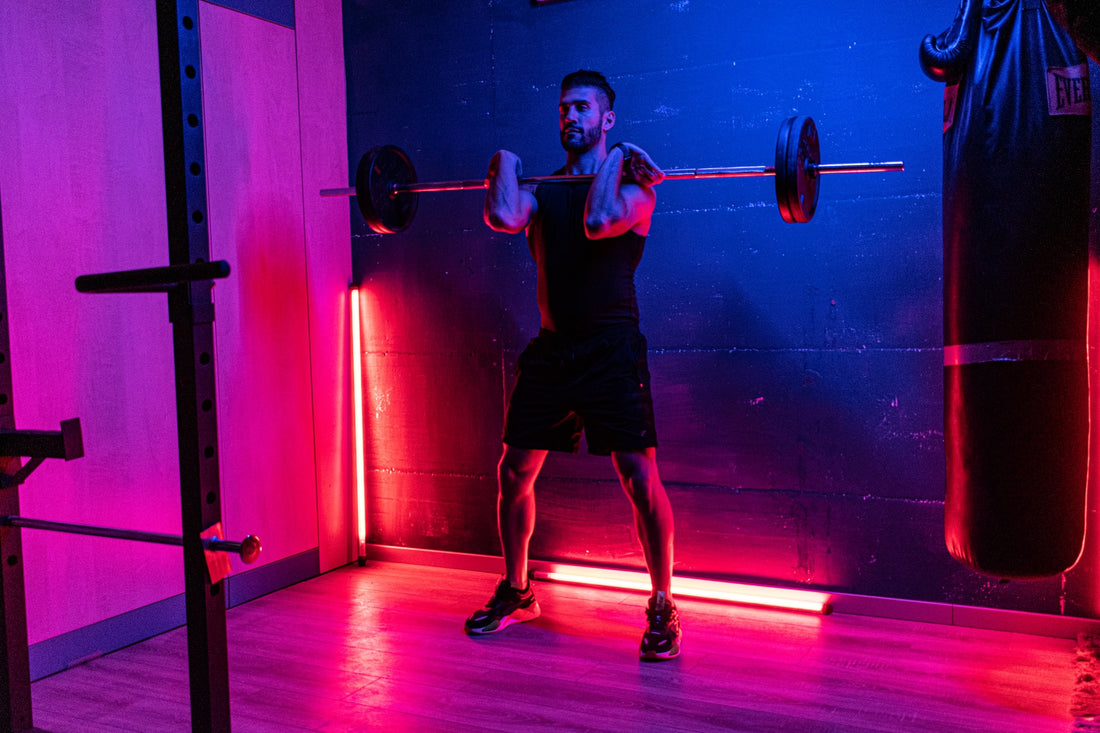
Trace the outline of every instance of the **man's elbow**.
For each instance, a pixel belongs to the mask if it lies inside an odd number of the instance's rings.
[[[513,234],[520,232],[525,228],[525,224],[516,221],[509,217],[504,216],[497,212],[492,212],[486,211],[483,218],[488,227],[495,231]]]
[[[617,220],[605,215],[590,214],[585,217],[584,226],[587,238],[592,239],[602,239],[614,236],[617,230]]]

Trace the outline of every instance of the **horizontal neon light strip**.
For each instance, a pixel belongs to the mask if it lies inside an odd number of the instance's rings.
[[[831,612],[830,596],[825,593],[758,586],[691,578],[673,577],[672,590],[673,597],[687,597],[739,604],[809,612],[823,615]],[[533,574],[536,579],[647,592],[651,591],[651,582],[645,573],[598,568],[554,564],[547,570],[537,570]]]

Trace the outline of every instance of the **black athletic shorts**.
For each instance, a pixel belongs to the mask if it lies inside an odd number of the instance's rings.
[[[589,453],[608,456],[612,451],[639,450],[657,445],[645,338],[633,324],[607,327],[584,339],[571,339],[546,330],[530,341],[517,361],[517,380],[508,405],[503,440],[507,444],[518,448],[577,452],[582,431],[586,433]]]

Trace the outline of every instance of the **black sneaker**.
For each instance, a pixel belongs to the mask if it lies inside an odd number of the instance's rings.
[[[647,625],[641,641],[639,656],[642,660],[666,660],[676,658],[680,652],[681,629],[679,619],[674,602],[666,597],[663,592],[658,592],[655,598],[650,600],[646,610]]]
[[[540,616],[540,609],[529,583],[526,589],[522,591],[512,587],[507,578],[503,578],[484,608],[474,612],[465,622],[465,633],[472,635],[488,634],[500,631],[513,624],[532,620]]]

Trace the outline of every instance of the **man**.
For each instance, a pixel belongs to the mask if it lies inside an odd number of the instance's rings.
[[[535,521],[534,485],[549,450],[576,452],[582,430],[586,432],[590,453],[609,456],[630,501],[653,587],[639,656],[646,660],[673,659],[680,652],[680,623],[670,591],[673,556],[673,515],[665,490],[659,478],[655,458],[656,441],[644,336],[639,332],[633,273],[641,257],[655,204],[653,188],[665,175],[640,147],[618,142],[608,151],[606,136],[615,123],[614,92],[601,73],[581,70],[563,78],[559,103],[560,138],[567,160],[559,174],[595,174],[592,182],[544,183],[536,187],[520,186],[521,164],[514,152],[498,151],[490,161],[484,219],[493,230],[514,233],[526,230],[530,250],[538,270],[537,296],[541,318],[541,330],[518,358],[517,381],[508,405],[499,470],[498,521],[506,572],[486,606],[465,621],[468,634],[488,634],[536,617],[541,613],[527,577],[528,548]]]

